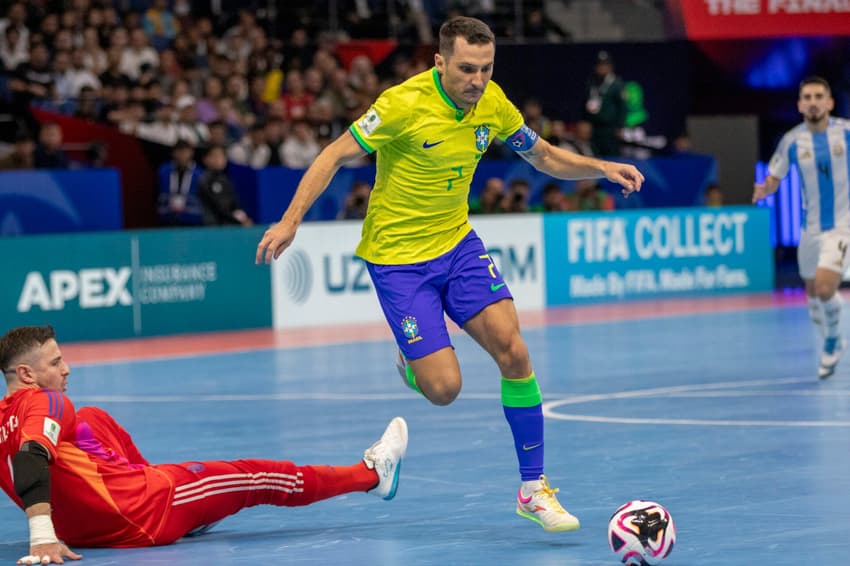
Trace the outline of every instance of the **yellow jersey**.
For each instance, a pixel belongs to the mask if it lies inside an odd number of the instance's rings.
[[[468,219],[468,197],[471,180],[478,163],[494,137],[505,139],[525,129],[522,116],[497,84],[490,80],[479,102],[466,113],[455,105],[443,89],[437,69],[433,68],[384,91],[366,113],[348,128],[363,149],[370,153],[377,151],[376,177],[362,231],[362,237],[356,251],[358,256],[372,263],[392,265],[416,263],[433,259],[452,249],[471,229]]]

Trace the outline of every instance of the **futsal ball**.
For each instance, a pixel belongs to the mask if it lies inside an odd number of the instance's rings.
[[[609,522],[608,529],[608,540],[611,548],[621,561],[628,566],[656,566],[671,553],[676,539],[674,522],[668,511],[658,503],[642,500],[634,500],[623,505],[615,511]]]

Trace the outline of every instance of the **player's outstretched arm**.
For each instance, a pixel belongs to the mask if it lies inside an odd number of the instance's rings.
[[[752,201],[754,203],[777,191],[781,179],[768,175],[763,183],[755,183]]]
[[[626,196],[635,191],[640,191],[644,177],[636,167],[630,164],[602,160],[583,156],[552,145],[545,140],[541,138],[528,150],[518,153],[540,171],[557,178],[566,179],[599,178],[604,177],[610,181],[619,184],[622,188],[622,193]]]
[[[277,259],[293,241],[296,231],[308,209],[327,187],[334,175],[343,164],[365,154],[365,150],[359,145],[350,132],[346,131],[320,153],[301,179],[293,199],[279,222],[275,224],[266,231],[257,247],[255,263],[270,263],[272,259]]]

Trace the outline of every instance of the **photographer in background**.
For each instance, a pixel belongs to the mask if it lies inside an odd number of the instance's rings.
[[[528,181],[524,179],[514,179],[509,183],[509,187],[505,198],[503,204],[504,211],[510,213],[520,213],[529,212],[529,206],[530,186]]]

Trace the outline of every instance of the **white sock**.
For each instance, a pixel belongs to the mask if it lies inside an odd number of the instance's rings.
[[[823,314],[823,309],[821,305],[821,301],[815,296],[807,296],[808,308],[810,317],[820,336],[823,337],[825,333]]]
[[[843,301],[840,294],[836,291],[831,298],[826,301],[820,301],[824,315],[825,337],[832,338],[840,336],[840,319]]]

